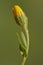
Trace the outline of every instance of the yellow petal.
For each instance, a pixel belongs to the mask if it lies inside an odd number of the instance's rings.
[[[24,15],[24,13],[21,8],[17,5],[15,5],[12,9],[14,16],[19,16]]]

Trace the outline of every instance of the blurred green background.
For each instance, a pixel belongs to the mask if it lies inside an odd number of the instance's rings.
[[[16,33],[18,30],[18,28],[15,22],[12,11],[12,7],[16,4],[20,5],[23,10],[24,10],[28,17],[29,20],[29,24],[28,28],[29,26],[30,40],[30,44],[29,55],[25,65],[43,65],[43,0],[0,0],[0,65],[20,65],[22,61],[22,57],[19,52],[18,43],[16,35]]]

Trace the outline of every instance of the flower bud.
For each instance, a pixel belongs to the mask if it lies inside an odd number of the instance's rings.
[[[12,9],[16,22],[18,25],[23,26],[27,24],[27,18],[25,14],[22,10],[18,5],[15,5]]]

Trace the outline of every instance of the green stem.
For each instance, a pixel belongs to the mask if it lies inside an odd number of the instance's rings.
[[[26,45],[27,49],[26,52],[27,50],[27,54],[28,56],[29,46],[29,32],[27,28],[24,28],[24,29],[26,36]]]
[[[22,64],[20,65],[24,65],[26,61],[27,57],[23,57]]]
[[[27,42],[26,41],[27,50],[26,48],[27,54],[27,56],[22,58],[24,59],[23,60],[21,65],[24,65],[26,61],[28,55],[29,47],[29,33],[27,28],[24,28],[24,30],[26,34],[26,38]]]

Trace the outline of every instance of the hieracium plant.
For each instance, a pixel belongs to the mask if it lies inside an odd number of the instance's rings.
[[[17,32],[17,37],[19,42],[17,43],[19,43],[19,47],[21,55],[23,56],[23,60],[21,65],[24,65],[28,56],[29,48],[29,37],[28,24],[28,19],[26,15],[22,9],[17,5],[15,5],[12,9],[15,20],[17,24],[20,28],[23,28],[20,30],[20,34],[18,33]]]

